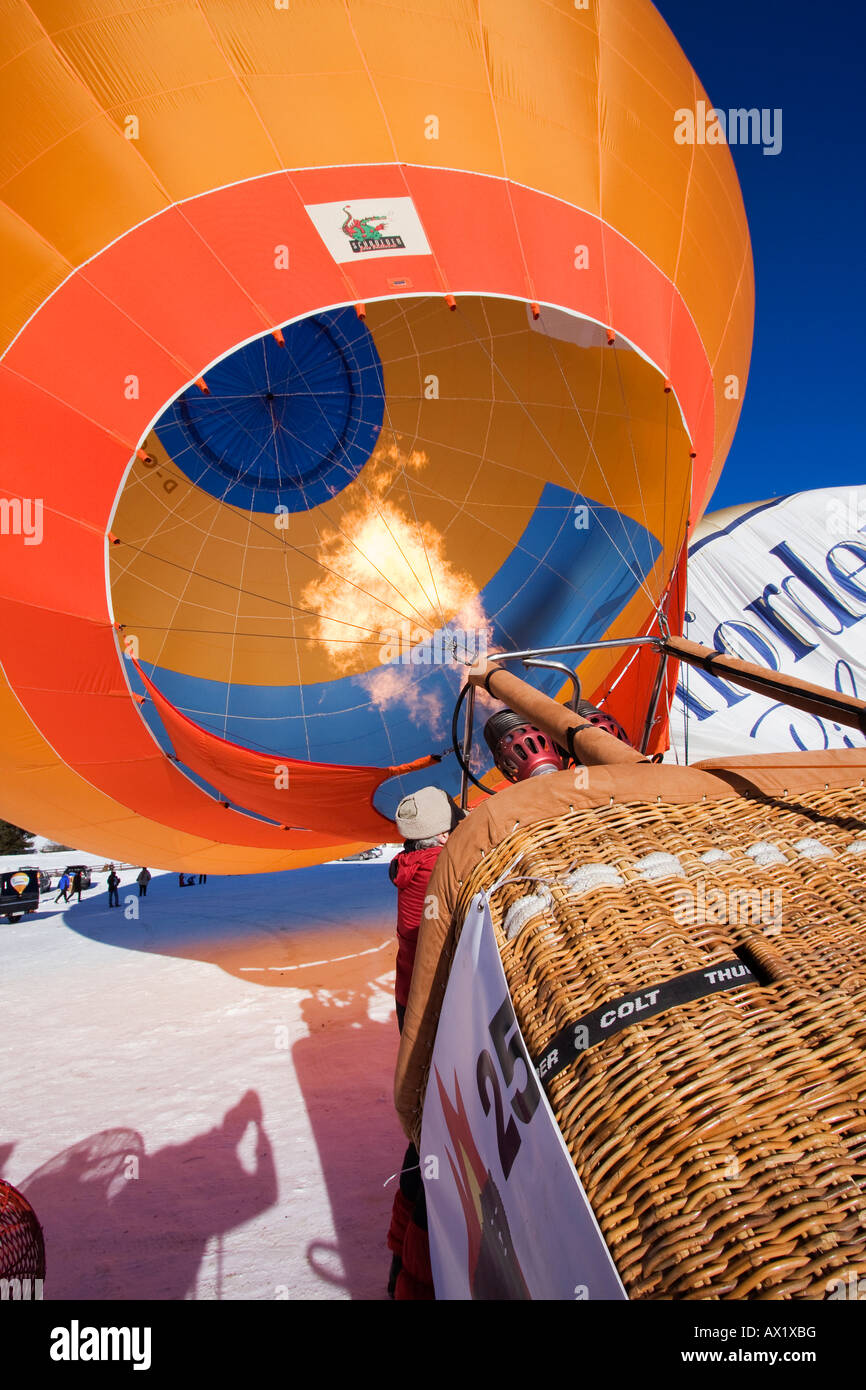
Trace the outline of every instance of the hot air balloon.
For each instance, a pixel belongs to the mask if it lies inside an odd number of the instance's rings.
[[[4,68],[9,123],[4,158],[0,523],[2,815],[115,858],[226,872],[290,868],[389,838],[396,800],[424,780],[454,789],[454,761],[440,761],[462,665],[482,647],[513,650],[622,639],[679,621],[687,534],[702,512],[735,431],[750,353],[754,290],[747,222],[728,149],[676,142],[677,114],[705,96],[675,39],[648,0],[601,0],[590,9],[507,0],[476,6],[430,4],[181,0],[164,7],[69,3],[61,12],[12,0],[5,19]],[[584,693],[604,697],[634,739],[660,747],[666,707],[655,658],[603,647],[580,662]],[[540,671],[537,686],[554,694],[562,673]]]

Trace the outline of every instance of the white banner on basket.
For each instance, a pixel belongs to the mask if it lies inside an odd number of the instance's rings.
[[[441,1013],[426,1092],[420,1159],[426,1194],[432,1268],[437,1299],[515,1300],[520,1299],[593,1300],[625,1299],[626,1294],[517,1025],[484,894],[471,902],[458,944]]]
[[[329,251],[338,263],[359,263],[364,260],[399,255],[430,255],[431,250],[411,197],[389,197],[367,199],[306,205],[306,210]]]
[[[866,700],[866,486],[814,490],[767,503],[707,517],[689,554],[685,634],[692,641],[848,695]],[[773,753],[865,746],[863,734],[828,717],[803,712],[698,669],[681,665],[671,713],[671,749],[668,760],[693,762],[736,754]]]

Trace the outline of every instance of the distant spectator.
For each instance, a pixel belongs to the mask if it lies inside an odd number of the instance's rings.
[[[54,900],[55,904],[62,897],[64,903],[68,902],[68,896],[71,885],[69,875],[65,872],[61,876],[58,885],[58,893]]]
[[[120,879],[112,862],[109,867],[110,871],[108,876],[107,883],[109,895],[109,907],[119,906],[119,896],[118,891],[120,883]]]
[[[143,897],[147,895],[147,886],[152,876],[146,867],[143,866],[137,877],[137,881],[139,886],[139,898]]]
[[[82,875],[80,870],[76,870],[72,880],[71,892],[73,896],[77,893],[79,903],[81,901],[82,883]]]

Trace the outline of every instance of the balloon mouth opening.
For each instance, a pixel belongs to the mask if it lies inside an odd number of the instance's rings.
[[[331,305],[197,363],[202,378],[179,391],[144,434],[116,503],[108,575],[113,611],[143,668],[173,704],[202,726],[242,746],[326,763],[335,747],[342,762],[394,765],[431,751],[431,728],[449,704],[454,674],[446,632],[470,653],[497,640],[499,621],[513,634],[555,645],[614,612],[642,585],[651,586],[663,550],[656,523],[662,516],[650,446],[667,447],[671,488],[687,486],[686,439],[654,363],[626,345],[609,348],[598,322],[544,307],[537,322],[524,300],[462,295],[453,315],[438,296],[420,295],[370,300],[364,322],[350,305]],[[613,465],[636,471],[653,509],[618,511],[611,487]],[[284,437],[305,447],[296,457],[279,450],[269,491],[266,462],[247,442],[252,425],[233,408],[241,395],[261,442]],[[378,398],[367,443],[345,462],[355,406],[347,383],[364,402]],[[519,770],[537,776],[562,766],[558,754],[524,747]],[[140,715],[163,747],[170,742],[149,700]],[[328,448],[310,449],[310,434],[322,425],[322,410],[332,424]],[[633,416],[647,432],[628,450]],[[576,610],[572,591],[587,593]],[[599,405],[599,371],[607,384]]]
[[[284,327],[277,338],[268,334],[233,351],[208,370],[206,380],[186,388],[164,411],[154,426],[160,445],[189,481],[224,503],[259,512],[294,512],[312,509],[338,494],[361,472],[376,444],[383,425],[385,402],[383,369],[371,332],[351,308],[312,315]]]

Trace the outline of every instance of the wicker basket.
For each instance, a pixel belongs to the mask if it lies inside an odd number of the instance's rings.
[[[24,1196],[8,1182],[0,1179],[0,1277],[4,1282],[4,1290],[8,1290],[8,1281],[13,1281],[16,1286],[11,1296],[17,1298],[32,1298],[37,1296],[36,1280],[45,1280],[45,1254],[42,1230],[33,1208]]]
[[[866,820],[860,789],[816,792],[783,801],[741,796],[691,805],[614,805],[520,828],[481,861],[461,889],[457,920],[480,889],[489,893],[499,948],[520,1025],[533,1060],[542,1058],[556,1034],[609,1001],[739,957],[758,977],[634,1023],[577,1055],[547,1086],[548,1096],[627,1292],[632,1298],[824,1298],[866,1269]]]

